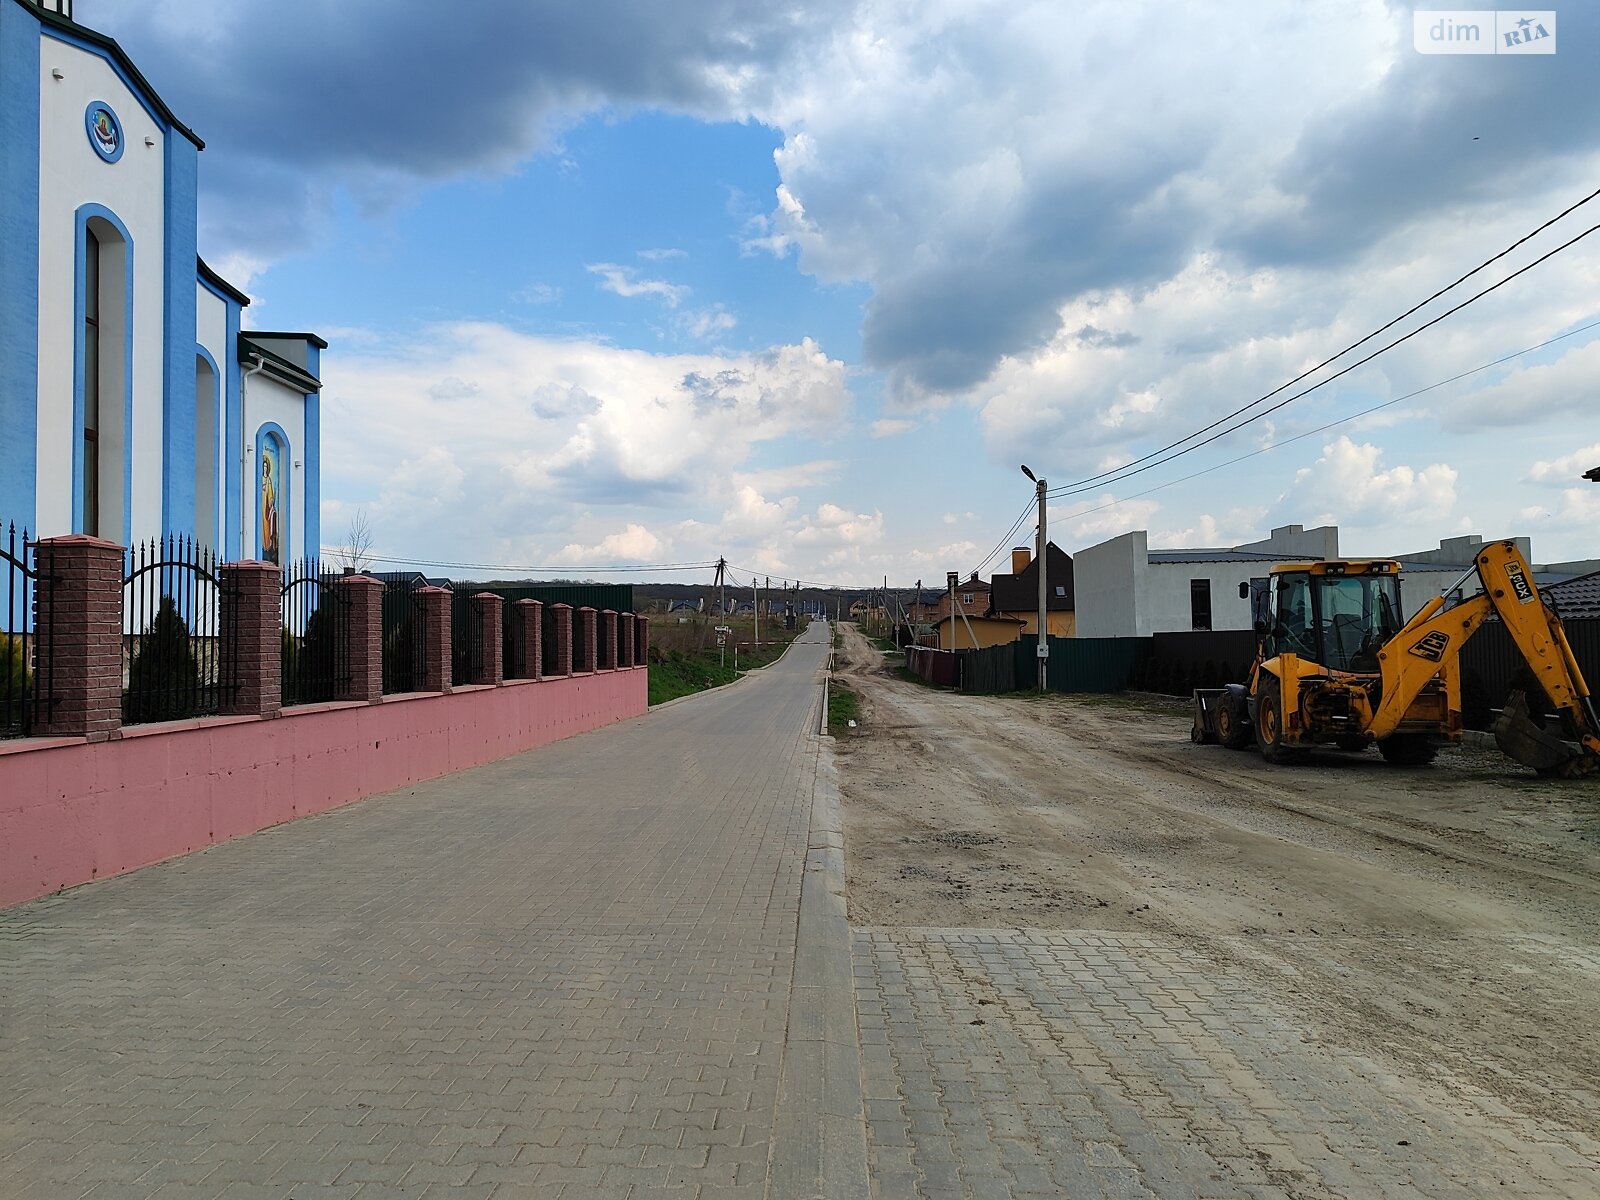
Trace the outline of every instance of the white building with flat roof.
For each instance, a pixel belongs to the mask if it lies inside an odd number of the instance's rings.
[[[1261,588],[1275,564],[1341,558],[1338,527],[1289,525],[1273,529],[1268,538],[1228,548],[1150,550],[1147,531],[1134,531],[1079,551],[1074,557],[1077,637],[1146,637],[1153,634],[1205,630],[1244,630],[1252,628],[1251,601],[1240,595],[1240,585],[1255,582]],[[1399,560],[1402,605],[1406,615],[1461,582],[1461,594],[1468,597],[1479,590],[1472,563],[1485,538],[1476,534],[1444,539],[1436,549],[1411,553],[1345,556]],[[1586,564],[1559,564],[1534,570],[1540,587],[1583,573],[1562,568]],[[1531,563],[1531,540],[1519,536],[1513,539]]]

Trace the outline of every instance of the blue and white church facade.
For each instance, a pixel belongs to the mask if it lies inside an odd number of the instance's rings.
[[[229,559],[259,558],[282,563],[317,551],[320,540],[320,354],[327,344],[313,334],[258,332],[241,328],[249,299],[199,260],[197,242],[197,172],[202,141],[171,112],[115,41],[73,22],[70,0],[0,0],[0,521],[27,527],[38,538],[79,531],[127,544],[165,534],[191,535]]]

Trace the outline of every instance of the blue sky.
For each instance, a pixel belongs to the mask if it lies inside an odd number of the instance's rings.
[[[1098,476],[1247,403],[1368,332],[1600,185],[1600,103],[1586,77],[1599,24],[1588,7],[1561,10],[1555,56],[1419,56],[1411,46],[1411,8],[1380,3],[1220,5],[989,3],[650,4],[460,6],[399,0],[80,3],[77,18],[120,39],[161,93],[202,136],[202,253],[251,294],[254,326],[317,330],[333,343],[324,358],[324,539],[334,545],[359,510],[385,555],[605,577],[604,565],[728,559],[774,577],[856,585],[967,573],[1032,529],[1010,529],[1031,496],[1021,460],[1058,485]],[[1054,499],[1051,534],[1068,552],[1138,527],[1158,546],[1235,544],[1287,523],[1339,523],[1349,554],[1416,551],[1463,532],[1531,535],[1540,562],[1599,556],[1600,488],[1576,477],[1600,461],[1597,334],[1599,234],[1375,362],[1226,439],[1145,474]],[[1358,420],[1318,427],[1565,333],[1561,342]],[[1600,220],[1581,209],[1479,279],[1481,287]]]

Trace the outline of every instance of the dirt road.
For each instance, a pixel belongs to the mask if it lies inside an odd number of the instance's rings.
[[[1095,697],[974,697],[933,689],[883,673],[881,655],[847,625],[838,670],[862,696],[861,731],[839,744],[851,920],[857,926],[1140,931],[1170,938],[1289,1009],[1309,1037],[1391,1064],[1398,1073],[1506,1107],[1508,1118],[1597,1135],[1600,1123],[1600,785],[1543,781],[1492,752],[1445,752],[1431,769],[1389,767],[1375,755],[1321,754],[1311,766],[1268,767],[1257,754],[1189,744],[1187,706]]]

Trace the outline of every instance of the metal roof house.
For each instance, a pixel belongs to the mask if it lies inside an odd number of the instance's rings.
[[[1035,556],[1025,546],[1012,549],[1012,572],[992,575],[988,615],[1016,618],[1022,621],[1021,633],[1037,633],[1039,569]],[[1047,544],[1045,557],[1046,607],[1049,636],[1069,637],[1075,634],[1074,560],[1052,541]]]

